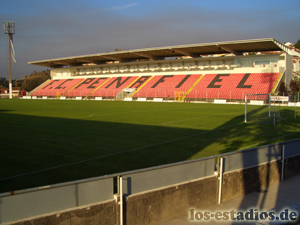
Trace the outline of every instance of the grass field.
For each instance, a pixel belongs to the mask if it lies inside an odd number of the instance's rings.
[[[281,116],[285,119],[277,122],[275,126],[271,123],[244,123],[244,105],[230,105],[136,102],[98,101],[80,101],[0,99],[1,142],[0,159],[1,164],[0,177],[0,192],[16,190],[120,172],[219,154],[240,149],[245,149],[277,142],[299,138],[300,126],[300,114],[294,119],[294,107],[281,107]],[[247,109],[256,114],[265,113],[266,107],[252,106]]]

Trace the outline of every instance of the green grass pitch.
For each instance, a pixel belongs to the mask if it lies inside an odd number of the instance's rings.
[[[0,99],[1,142],[0,159],[0,193],[10,191],[110,174],[175,162],[215,155],[241,149],[245,149],[277,142],[299,138],[300,126],[299,112],[295,119],[294,107],[281,107],[281,115],[284,119],[273,125],[272,121],[268,123],[244,123],[244,105],[233,105],[166,103],[142,102],[46,100]],[[261,106],[251,106],[248,113],[263,114],[267,107]]]

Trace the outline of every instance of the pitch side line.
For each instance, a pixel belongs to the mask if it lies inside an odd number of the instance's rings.
[[[24,136],[37,139],[47,140],[57,142],[73,145],[85,147],[97,149],[101,150],[117,152],[122,152],[120,151],[110,149],[104,148],[93,146],[85,145],[72,142],[63,141],[59,140],[57,140],[46,138],[35,136],[28,135],[24,134],[14,133],[15,132],[10,132],[4,131],[7,133],[9,133],[17,135]]]
[[[114,154],[109,154],[111,155],[97,157],[85,160],[83,160],[71,163],[61,165],[57,166],[44,169],[34,171],[26,173],[16,175],[4,178],[1,178],[0,181],[6,180],[19,177],[28,175],[42,172],[51,170],[60,168],[73,165],[83,163],[94,160],[103,158],[109,156],[111,156],[116,155],[121,153],[116,153]]]
[[[224,113],[222,114],[208,115],[199,117],[195,117],[187,119],[181,120],[171,121],[162,123],[159,125],[174,123],[178,122],[182,122],[191,120],[203,118],[210,117],[220,116],[225,115],[229,115],[234,113]]]
[[[168,143],[176,141],[181,140],[192,137],[220,130],[230,128],[228,127],[233,127],[238,126],[243,124],[237,124],[235,125],[228,126],[213,130],[199,133],[183,137],[167,141],[151,145],[140,147],[121,152],[116,152],[116,153],[103,156],[96,157],[71,163],[61,165],[44,169],[22,174],[12,176],[4,178],[1,178],[0,181],[6,180],[18,177],[24,176],[41,172],[47,171],[64,167],[74,165],[91,161],[104,158],[113,156],[138,150],[165,144]],[[295,132],[268,140],[264,142],[258,143],[255,145],[259,144],[279,138],[291,135],[298,133],[300,133],[300,130],[299,132]],[[250,147],[255,146],[253,145],[244,147],[248,149]],[[238,150],[241,150],[245,148],[242,148]]]
[[[1,178],[0,181],[6,180],[19,177],[28,175],[42,172],[60,168],[68,166],[76,165],[77,164],[84,163],[95,160],[109,157],[121,154],[139,150],[143,149],[157,146],[169,143],[176,141],[181,140],[192,137],[220,130],[225,129],[236,126],[240,125],[242,124],[238,124],[229,126],[223,127],[221,127],[221,128],[203,132],[190,135],[183,137],[162,142],[156,144],[150,145],[145,146],[127,150],[127,151],[118,152],[111,154],[103,156],[96,157],[88,159],[75,162],[61,165],[44,169],[16,175],[4,178]]]
[[[119,112],[115,112],[103,114],[100,113],[104,113],[102,112],[96,112],[91,114],[87,116],[74,117],[64,118],[67,119],[73,119],[86,118],[93,117],[106,116],[122,114],[135,113],[141,112],[145,112],[158,111],[168,110],[181,109],[179,108],[165,108],[161,109],[145,110],[131,111],[123,112],[125,111]],[[96,114],[100,114],[100,115],[96,115]]]
[[[220,130],[238,126],[240,125],[244,125],[244,123],[240,123],[234,125],[223,127],[216,129],[203,132],[194,134],[179,138],[166,141],[154,144],[141,147],[135,148],[120,152],[120,151],[115,153],[103,156],[96,157],[71,163],[61,165],[44,169],[40,170],[33,171],[28,173],[25,173],[4,178],[1,178],[0,181],[6,180],[14,178],[23,176],[37,173],[51,170],[68,166],[84,163],[95,160],[105,158],[130,152],[148,148],[157,146],[177,141],[193,137],[200,135],[209,133]],[[298,133],[300,133],[300,130],[299,132],[295,132],[285,135],[278,137],[273,138],[266,141],[265,142],[257,143],[255,145],[260,144],[279,138],[291,135]],[[238,150],[247,149],[250,147],[255,146],[253,145],[242,148]],[[115,151],[113,150],[112,150],[110,151]]]
[[[257,147],[257,146],[270,141],[280,138],[293,135],[294,134],[300,133],[300,131],[291,133],[281,136],[270,139],[263,142],[261,142],[248,146],[238,149],[236,150],[238,151],[251,148],[253,147]]]

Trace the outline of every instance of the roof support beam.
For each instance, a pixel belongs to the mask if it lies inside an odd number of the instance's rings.
[[[165,57],[160,57],[151,55],[149,54],[137,52],[129,52],[132,54],[140,56],[147,58],[151,60],[163,60],[164,58]]]
[[[82,63],[76,62],[75,61],[77,60],[74,60],[74,62],[61,61],[57,61],[49,62],[49,65],[48,63],[47,67],[56,68],[60,68],[68,66],[82,66]]]
[[[96,60],[89,59],[83,58],[85,59],[79,59],[75,60],[83,63],[94,63],[95,61]]]
[[[238,55],[243,55],[243,53],[241,52],[236,51],[228,47],[221,45],[215,45],[222,49],[233,54]]]
[[[197,57],[197,55],[183,50],[179,49],[171,49],[173,48],[169,49],[175,52],[179,53],[185,56],[189,56],[195,58],[193,57]]]
[[[51,64],[50,68],[63,68],[64,66],[63,65],[59,65]],[[48,67],[48,66],[47,65],[47,67]]]
[[[113,56],[107,55],[103,56],[105,55],[100,56],[106,59],[108,59],[114,61],[120,61],[123,59]]]
[[[83,65],[83,61],[82,63],[81,61],[77,59],[72,59],[74,60],[70,60],[59,62],[61,61],[54,62],[57,64],[67,65],[72,66],[81,66]]]
[[[144,53],[141,53],[137,52],[139,53],[129,52],[132,54],[144,57],[150,59],[154,59],[154,56]]]
[[[107,55],[109,56],[102,56],[104,55],[100,56],[111,61],[119,61],[120,63],[123,62],[130,62],[131,60],[119,58],[118,57]]]
[[[71,63],[68,65],[72,66],[76,66],[74,67],[78,66],[82,66],[84,64],[82,63],[76,62],[78,63]]]

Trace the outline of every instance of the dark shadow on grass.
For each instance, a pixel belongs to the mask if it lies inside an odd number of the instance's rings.
[[[195,148],[181,137],[188,136],[196,134],[194,129],[184,129],[165,127],[140,125],[120,123],[102,122],[84,120],[53,118],[1,113],[0,116],[5,122],[2,127],[6,131],[2,135],[3,140],[0,154],[1,154],[0,160],[2,167],[0,174],[0,193],[4,192],[80,179],[148,167],[185,160],[200,150]]]
[[[187,160],[195,155],[213,143],[225,143],[226,148],[218,153],[233,151],[243,146],[244,141],[234,140],[234,138],[242,133],[246,135],[252,135],[254,140],[265,141],[265,129],[259,124],[243,124],[243,116],[238,116],[212,130],[190,129],[158,126],[140,125],[133,124],[58,118],[1,113],[0,117],[5,121],[3,127],[6,131],[2,147],[0,160],[3,169],[0,173],[0,193],[4,192],[69,181],[132,170]],[[285,132],[277,131],[276,135],[280,135]]]

